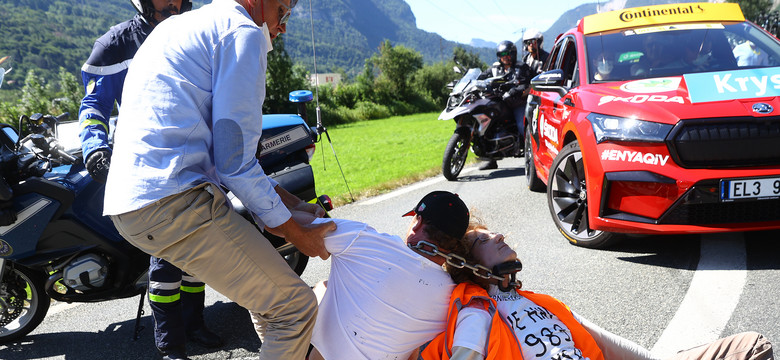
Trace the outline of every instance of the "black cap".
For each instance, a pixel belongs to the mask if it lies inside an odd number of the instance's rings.
[[[441,231],[450,236],[459,239],[463,237],[468,227],[470,215],[468,208],[462,200],[455,194],[445,191],[433,191],[422,198],[415,208],[402,216],[407,216],[418,215]]]

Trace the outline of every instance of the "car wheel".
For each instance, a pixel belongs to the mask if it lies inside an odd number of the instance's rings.
[[[576,141],[565,146],[554,160],[549,174],[547,191],[548,205],[555,223],[560,232],[567,238],[569,242],[575,245],[588,248],[603,248],[608,246],[614,241],[615,237],[612,233],[591,229],[589,225],[587,188],[584,164],[581,149]]]
[[[531,125],[529,124],[527,128],[524,145],[525,172],[528,189],[534,192],[545,192],[546,186],[537,175],[533,159],[531,139]]]

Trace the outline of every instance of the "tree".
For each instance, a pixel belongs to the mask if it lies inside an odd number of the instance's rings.
[[[448,97],[450,90],[445,86],[450,82],[459,77],[452,69],[452,62],[443,63],[439,62],[418,70],[414,75],[412,83],[416,91],[426,96],[430,101],[443,107]]]
[[[760,15],[768,13],[771,10],[773,3],[771,0],[726,0],[729,2],[734,3],[738,3],[746,19],[754,21],[758,19]]]
[[[459,64],[462,67],[467,69],[472,68],[476,68],[485,69],[487,66],[479,57],[476,53],[470,52],[459,46],[453,50],[454,58],[455,62]]]
[[[263,105],[263,113],[267,114],[282,113],[296,113],[295,105],[289,101],[289,92],[296,90],[309,89],[309,85],[306,71],[300,66],[295,66],[285,49],[284,44],[283,36],[278,36],[273,43],[273,50],[268,53],[268,61],[266,85],[266,96]]]
[[[423,66],[423,58],[421,54],[409,48],[399,45],[394,47],[389,40],[384,40],[380,46],[379,53],[372,56],[371,61],[380,71],[378,82],[381,83],[386,81],[389,89],[396,99],[402,99],[411,95],[409,83],[412,76],[415,72]]]

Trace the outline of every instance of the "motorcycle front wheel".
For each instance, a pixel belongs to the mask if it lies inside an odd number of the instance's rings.
[[[469,135],[462,132],[456,131],[452,136],[445,149],[442,166],[442,173],[445,178],[450,181],[455,181],[465,165],[466,160],[470,143]]]
[[[7,343],[23,337],[32,331],[42,322],[48,311],[50,304],[50,298],[44,291],[45,278],[44,274],[23,267],[15,266],[6,269],[0,288],[0,343]]]

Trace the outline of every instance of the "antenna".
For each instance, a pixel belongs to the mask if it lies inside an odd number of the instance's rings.
[[[320,134],[324,133],[326,136],[343,178],[352,202],[355,201],[350,189],[346,178],[328,132],[322,123],[321,112],[318,93],[319,83],[316,58],[316,51],[314,35],[313,13],[312,0],[309,0],[310,8],[310,15],[311,33],[312,47],[315,81],[315,100],[316,106],[315,110],[316,116],[316,126],[317,130]],[[323,154],[323,167],[324,169],[324,151]]]

